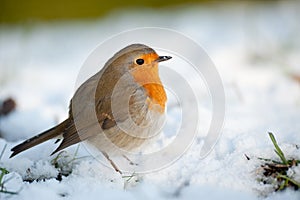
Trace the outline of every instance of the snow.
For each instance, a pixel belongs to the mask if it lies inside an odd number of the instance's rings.
[[[118,15],[114,13],[102,20],[40,24],[32,26],[2,26],[0,30],[0,100],[10,95],[17,101],[18,109],[6,117],[0,119],[0,129],[3,137],[0,141],[0,150],[7,144],[4,154],[0,161],[0,166],[11,172],[4,176],[6,190],[17,191],[18,195],[0,194],[0,199],[40,199],[41,195],[45,199],[82,199],[88,197],[92,199],[139,199],[143,198],[156,199],[268,199],[300,199],[300,192],[289,189],[275,193],[272,187],[258,182],[257,170],[261,163],[256,157],[276,158],[271,141],[266,132],[273,132],[286,155],[299,159],[300,131],[300,84],[291,78],[290,74],[299,74],[300,40],[298,36],[300,32],[299,20],[300,14],[297,10],[300,6],[298,2],[285,1],[268,5],[250,5],[244,4],[213,8],[196,6],[174,9],[170,11],[160,12],[151,10],[122,12]],[[224,84],[226,99],[226,117],[221,137],[215,147],[206,158],[201,159],[199,153],[202,146],[202,135],[198,136],[193,144],[175,163],[158,171],[135,175],[131,178],[124,178],[89,155],[83,145],[79,145],[78,158],[70,165],[73,173],[59,181],[55,179],[59,171],[51,163],[55,156],[49,156],[57,145],[50,141],[33,148],[9,160],[10,151],[12,147],[25,139],[51,127],[67,117],[69,101],[74,91],[76,78],[82,64],[91,51],[103,40],[123,30],[144,26],[155,26],[172,28],[189,36],[204,48],[215,64]],[[211,106],[204,91],[200,109],[205,127],[211,117]],[[181,109],[173,102],[169,115],[168,126],[177,126]],[[66,160],[72,159],[78,145],[66,149]],[[299,183],[300,167],[291,168],[289,172]],[[163,142],[168,143],[172,138],[173,134],[167,131],[164,135]],[[21,180],[41,178],[41,180],[29,183]],[[174,67],[181,68],[173,61]],[[246,159],[245,154],[251,159]]]

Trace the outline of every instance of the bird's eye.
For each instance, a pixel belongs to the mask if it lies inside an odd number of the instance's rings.
[[[136,64],[140,65],[144,64],[144,60],[142,59],[137,59],[136,62]]]

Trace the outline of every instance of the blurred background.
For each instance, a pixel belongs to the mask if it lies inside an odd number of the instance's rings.
[[[52,0],[54,1],[46,0],[41,1],[35,0],[30,0],[26,1],[18,0],[1,0],[1,22],[8,23],[17,23],[43,21],[71,20],[90,19],[103,17],[116,10],[141,9],[149,8],[150,9],[157,9],[166,8],[174,6],[180,6],[190,4],[210,4],[211,1],[203,0],[189,0],[185,1],[179,0],[173,0],[161,1],[157,0],[143,1],[132,0],[124,1],[118,0],[107,2],[108,1],[94,0],[79,1],[65,0],[60,1],[58,0]]]

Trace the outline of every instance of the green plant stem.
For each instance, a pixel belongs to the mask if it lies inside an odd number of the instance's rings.
[[[0,168],[1,173],[0,176],[0,185],[1,187],[3,183],[2,180],[4,176],[5,175],[9,173],[5,168]]]
[[[282,178],[292,183],[298,187],[300,188],[300,183],[296,181],[295,180],[290,178],[290,177],[280,174],[279,175],[278,173],[277,178]]]
[[[19,194],[17,192],[13,192],[4,190],[0,190],[0,193],[10,194],[15,195]]]
[[[274,136],[274,135],[270,132],[268,133],[271,140],[275,148],[275,151],[278,156],[279,156],[283,163],[284,164],[288,164],[288,163],[284,155],[284,154],[278,145],[276,140]]]

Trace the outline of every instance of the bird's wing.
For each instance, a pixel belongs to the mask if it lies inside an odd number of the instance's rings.
[[[115,125],[114,121],[109,118],[109,114],[105,115],[102,115],[99,122],[94,119],[89,119],[92,117],[86,118],[85,119],[83,115],[81,119],[75,119],[77,120],[72,119],[72,121],[69,125],[65,130],[63,134],[63,139],[59,146],[51,155],[67,147],[85,140],[89,138],[94,136],[102,130],[107,129]],[[105,104],[109,101],[101,101],[100,105],[101,104]]]
[[[130,117],[129,115],[131,110],[135,110],[139,113],[134,120],[138,124],[146,114],[145,109],[145,104],[146,98],[144,89],[136,84],[129,75],[126,77],[124,82],[118,83],[118,77],[116,77],[116,73],[108,73],[104,74],[98,73],[89,79],[79,87],[71,101],[70,108],[70,117],[72,122],[65,130],[63,136],[64,138],[60,145],[52,154],[53,154],[69,146],[85,140],[96,135],[100,131],[104,131],[113,127],[119,122],[121,123]]]

